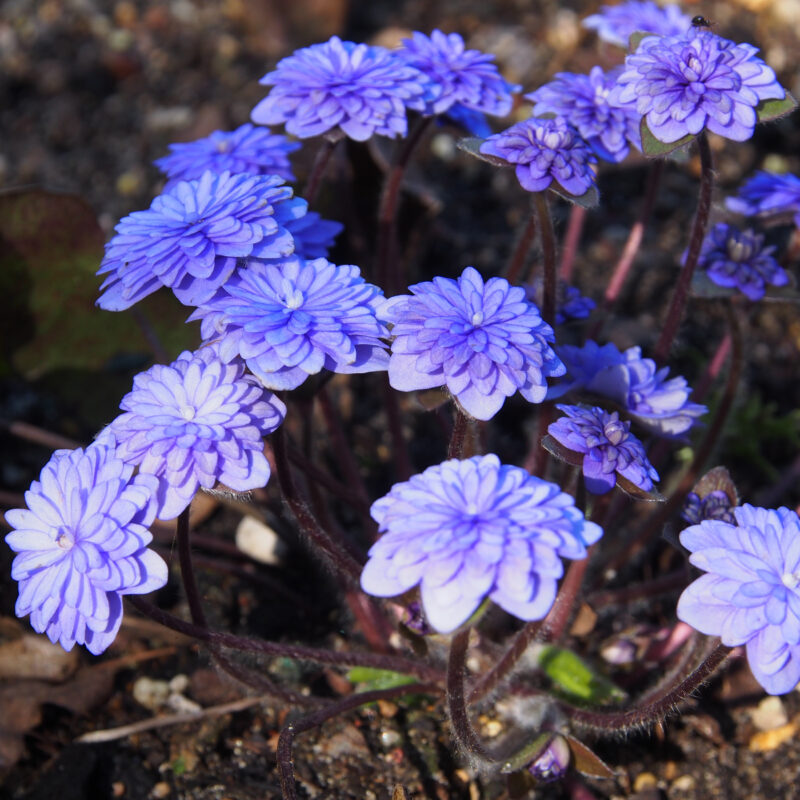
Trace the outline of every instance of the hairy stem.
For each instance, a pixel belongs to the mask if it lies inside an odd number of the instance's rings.
[[[301,195],[311,207],[316,201],[324,173],[339,140],[335,138],[324,135],[318,149],[302,195]]]
[[[557,280],[555,244],[555,238],[548,200],[546,192],[533,192],[534,210],[540,235],[543,261],[543,286],[542,319],[548,324],[553,326],[555,322]]]
[[[701,162],[701,180],[698,204],[691,231],[685,263],[680,273],[662,331],[654,351],[654,360],[658,363],[666,362],[680,324],[688,299],[692,279],[699,257],[708,222],[711,206],[713,186],[713,159],[706,132],[701,132],[697,138]]]
[[[712,676],[714,672],[724,661],[730,652],[731,648],[719,643],[704,661],[676,685],[669,686],[640,706],[622,711],[598,711],[579,708],[562,703],[560,707],[573,722],[597,731],[611,731],[619,733],[634,728],[651,725],[660,721]]]
[[[520,283],[524,280],[523,270],[529,253],[535,239],[536,233],[536,218],[535,214],[531,214],[521,232],[518,236],[512,255],[504,272],[504,276],[509,283],[513,285]]]
[[[562,281],[569,283],[573,277],[574,263],[587,212],[586,208],[577,204],[572,204],[571,207],[567,230],[564,237],[562,257],[559,269],[559,275]]]
[[[464,457],[465,441],[469,426],[469,420],[466,414],[456,405],[454,409],[454,421],[447,454],[450,459],[454,458],[459,459]]]
[[[405,278],[403,274],[402,266],[398,263],[396,233],[398,204],[404,173],[413,153],[432,121],[434,117],[424,117],[419,119],[399,146],[395,159],[385,181],[380,201],[378,225],[377,264],[377,283],[384,288],[387,296],[395,295],[405,287]]]
[[[434,667],[403,656],[356,652],[340,652],[292,644],[278,643],[210,630],[179,618],[161,609],[139,596],[128,594],[127,599],[139,612],[170,629],[204,642],[229,649],[257,653],[273,657],[281,657],[339,666],[362,666],[388,670],[412,676],[424,681],[442,681],[443,673]]]

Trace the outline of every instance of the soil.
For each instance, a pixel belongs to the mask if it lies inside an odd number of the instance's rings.
[[[84,0],[5,0],[0,15],[0,179],[5,189],[36,188],[76,195],[88,203],[106,237],[121,216],[148,206],[163,182],[152,163],[173,141],[185,141],[247,122],[250,110],[266,92],[257,80],[291,50],[339,34],[345,39],[394,41],[406,29],[460,31],[472,46],[496,53],[506,76],[531,91],[559,70],[586,71],[595,63],[610,64],[616,56],[578,26],[598,3],[512,0],[252,0],[147,2]],[[0,800],[102,798],[215,800],[281,797],[274,747],[287,715],[302,712],[272,699],[183,724],[166,724],[167,715],[232,704],[255,693],[217,670],[205,649],[144,619],[129,607],[119,639],[100,660],[76,650],[57,676],[46,672],[56,651],[22,660],[28,624],[14,621],[15,584],[10,578],[11,552],[0,550]],[[740,657],[657,730],[621,733],[608,741],[585,739],[615,771],[614,779],[577,779],[530,790],[533,798],[791,800],[798,796],[800,693],[768,702]],[[413,798],[508,798],[511,790],[503,777],[482,774],[452,744],[443,706],[426,696],[351,711],[295,739],[294,764],[301,797],[388,799],[399,785]],[[256,498],[257,509],[283,542],[278,565],[259,564],[238,551],[233,540],[242,512],[213,499],[198,513],[196,551],[201,588],[212,628],[333,648],[364,647],[328,574],[309,558],[272,484]],[[506,263],[528,203],[512,178],[457,153],[451,132],[438,131],[409,176],[400,235],[419,277],[457,274],[468,262],[490,271]],[[772,304],[750,313],[746,322],[747,364],[732,418],[712,463],[726,463],[743,498],[758,505],[799,505],[800,383],[796,376],[800,341],[796,307]],[[154,356],[144,345],[127,347],[93,368],[72,361],[22,369],[2,343],[0,420],[31,424],[83,443],[111,418],[132,377]],[[612,337],[618,346],[652,348],[695,205],[698,160],[669,164],[635,274],[625,291]],[[623,167],[600,173],[601,206],[587,217],[574,281],[590,296],[601,298],[605,279],[636,217],[649,165],[634,156]],[[386,146],[340,149],[317,210],[348,225],[332,260],[369,264],[375,233],[361,221],[374,215]],[[686,7],[711,19],[722,36],[758,44],[789,90],[800,96],[800,78],[791,54],[799,51],[793,1],[712,0]],[[798,115],[759,128],[743,145],[713,140],[718,179],[714,217],[723,218],[722,198],[760,166],[800,173],[800,126]],[[331,381],[376,498],[392,483],[378,383],[362,377]],[[641,625],[646,639],[674,622],[675,588],[652,601],[600,604],[591,631],[572,634],[568,644],[596,657],[599,641]],[[725,326],[720,305],[695,301],[682,328],[671,369],[694,382]],[[352,688],[339,671],[278,659],[236,657],[240,667],[309,693],[337,698]],[[49,457],[50,448],[0,432],[0,501],[12,507]],[[441,460],[445,445],[439,417],[404,401],[415,469]],[[616,590],[679,568],[683,557],[667,543],[657,543],[601,587]],[[510,402],[499,417],[488,445],[511,464],[524,458],[523,403]],[[489,741],[524,723],[498,699],[481,707],[475,723]],[[163,529],[156,542],[176,573],[155,601],[185,618],[171,531]],[[155,719],[164,723],[105,743],[79,743],[80,736]],[[15,319],[22,295],[4,288],[0,316]],[[301,187],[315,150],[308,144],[293,161]],[[144,678],[169,697],[143,705]],[[555,206],[556,231],[563,234],[570,209]],[[665,486],[681,465],[680,454],[664,465]],[[639,678],[618,670],[611,677],[641,689]],[[784,244],[792,229],[780,225],[768,234]],[[318,442],[320,457],[336,469],[331,449]],[[14,339],[15,348],[38,335],[32,330]],[[7,653],[18,668],[1,671]]]

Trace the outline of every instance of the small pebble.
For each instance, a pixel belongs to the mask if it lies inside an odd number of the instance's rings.
[[[751,713],[751,718],[754,725],[758,731],[768,731],[776,729],[786,725],[789,721],[785,708],[780,698],[776,696],[770,696],[764,698]]]
[[[126,792],[126,787],[124,783],[120,781],[113,782],[111,787],[112,793],[112,797],[117,798],[123,797]]]
[[[402,736],[396,731],[389,730],[381,732],[380,737],[381,744],[384,748],[389,749],[399,746],[402,741]]]
[[[150,711],[157,711],[163,707],[170,695],[170,689],[168,681],[158,680],[154,680],[146,676],[137,679],[134,683],[132,693],[135,700]]]
[[[280,565],[285,548],[283,544],[273,529],[251,516],[244,516],[237,527],[235,538],[237,548],[251,558],[263,564]]]
[[[797,725],[793,723],[788,724],[771,730],[759,732],[753,735],[749,742],[748,747],[751,752],[768,752],[777,748],[794,737],[797,731]]]
[[[634,792],[640,792],[647,789],[656,788],[658,780],[654,774],[647,772],[643,772],[638,775],[634,781]]]
[[[168,797],[171,791],[171,788],[169,783],[165,781],[157,782],[151,791],[151,797],[158,799]]]
[[[675,791],[686,792],[692,791],[694,789],[696,782],[693,776],[689,775],[683,775],[675,780],[671,785],[671,789]]]

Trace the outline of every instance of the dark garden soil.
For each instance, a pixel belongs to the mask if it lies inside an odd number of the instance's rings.
[[[152,162],[173,143],[242,124],[265,91],[257,81],[283,54],[336,33],[348,39],[393,42],[407,29],[460,31],[472,46],[496,53],[507,77],[531,91],[559,70],[583,71],[619,57],[580,29],[579,20],[600,4],[585,0],[190,0],[41,0],[5,0],[0,6],[0,182],[5,190],[29,189],[77,195],[84,203],[39,198],[51,249],[39,252],[30,236],[21,251],[41,273],[27,274],[0,229],[0,421],[27,423],[83,443],[113,417],[132,377],[165,348],[171,356],[196,342],[197,330],[165,331],[166,320],[178,325],[186,312],[163,299],[143,312],[151,318],[126,329],[92,306],[102,242],[122,215],[147,207],[162,185]],[[281,797],[274,748],[290,707],[256,694],[217,670],[205,650],[128,609],[119,638],[101,659],[76,650],[67,657],[13,617],[17,585],[9,578],[11,553],[0,545],[0,800],[78,800],[82,798],[245,800]],[[791,800],[800,796],[800,693],[768,701],[740,657],[658,730],[624,732],[595,746],[616,777],[545,786],[527,796],[545,799],[576,798]],[[333,648],[364,647],[330,578],[308,558],[272,484],[255,498],[255,513],[277,532],[280,542],[273,566],[251,560],[233,544],[242,511],[224,498],[205,498],[196,515],[198,575],[212,628]],[[506,779],[477,773],[451,743],[443,705],[420,697],[359,709],[296,737],[293,761],[302,797],[388,800],[399,785],[413,798],[508,798]],[[409,177],[400,234],[407,260],[419,277],[456,274],[469,263],[488,271],[502,269],[529,206],[513,177],[458,153],[453,132],[443,128],[435,133]],[[800,324],[795,306],[764,305],[758,312],[742,312],[748,361],[725,437],[710,465],[727,464],[743,498],[759,506],[800,504]],[[667,166],[651,225],[610,335],[618,346],[652,349],[695,206],[699,162],[692,156]],[[647,602],[597,592],[636,586],[681,568],[684,556],[661,541],[620,569],[610,583],[589,575],[587,601],[598,617],[573,629],[569,642],[591,658],[609,636],[642,625],[645,640],[673,622],[678,585]],[[600,175],[602,204],[586,218],[575,282],[597,300],[638,212],[648,167],[641,156]],[[317,210],[347,224],[333,261],[367,265],[374,242],[373,220],[386,145],[339,150]],[[719,34],[756,43],[795,96],[799,96],[797,0],[710,0],[685,6],[713,20]],[[714,218],[723,216],[722,198],[760,166],[800,172],[798,114],[763,127],[744,145],[711,141],[718,166]],[[392,479],[377,382],[359,377],[331,382],[375,498],[386,491]],[[721,306],[695,300],[689,309],[671,367],[694,383],[725,328]],[[250,656],[233,658],[241,670],[268,674],[283,686],[337,699],[353,689],[340,670]],[[0,501],[14,507],[53,449],[0,431]],[[416,469],[443,459],[445,444],[438,417],[403,398]],[[523,403],[509,402],[487,445],[509,463],[520,463],[530,431]],[[525,724],[526,704],[504,700],[501,691],[474,719],[488,741]],[[75,258],[78,271],[58,302],[61,317],[31,304],[60,262]],[[189,616],[175,575],[156,601],[179,616]],[[156,545],[178,572],[171,529],[157,530]],[[106,742],[78,743],[78,738],[130,725],[127,734]],[[293,159],[301,186],[315,150],[312,142]],[[667,486],[687,456],[680,452],[661,472]],[[568,206],[555,206],[557,233],[566,229]],[[618,671],[611,678],[641,689],[637,676]],[[778,226],[769,235],[784,243],[792,229]],[[75,339],[65,332],[71,322],[88,325]],[[337,468],[323,440],[317,456]],[[58,318],[62,327],[43,329],[41,320]],[[182,724],[172,717],[207,710]],[[146,342],[152,327],[162,342]]]

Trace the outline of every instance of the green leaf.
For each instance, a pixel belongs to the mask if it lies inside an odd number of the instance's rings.
[[[758,104],[756,111],[758,122],[765,122],[775,120],[785,116],[791,113],[796,108],[798,104],[794,97],[787,91],[783,99],[773,99],[765,100]]]
[[[625,693],[609,680],[592,669],[587,664],[571,651],[553,646],[544,646],[538,654],[538,665],[547,676],[563,694],[571,698],[596,704],[616,702],[625,698]]]
[[[717,466],[705,474],[694,486],[692,490],[700,499],[704,499],[710,494],[715,491],[723,491],[729,498],[733,506],[739,505],[739,496],[738,491],[728,470],[722,466]]]
[[[629,36],[628,45],[628,52],[633,53],[637,50],[643,39],[655,35],[660,35],[652,32],[644,31],[635,31]]]
[[[645,116],[640,123],[640,131],[642,142],[642,152],[649,157],[662,157],[667,156],[688,144],[696,137],[692,134],[688,134],[675,142],[669,143],[663,142],[655,137],[647,125]]]
[[[416,679],[410,676],[392,671],[365,667],[354,667],[348,671],[347,676],[348,680],[355,684],[363,684],[362,691],[366,691],[388,689],[409,684],[415,683]]]
[[[487,154],[480,152],[480,147],[486,140],[476,137],[468,137],[460,140],[457,144],[457,148],[481,160],[489,163],[495,166],[506,167],[512,166],[509,162],[496,156]]]
[[[571,203],[578,205],[584,208],[589,209],[597,207],[599,203],[599,192],[596,186],[591,186],[583,195],[579,196],[570,193],[554,180],[550,185],[549,190]]]
[[[0,196],[0,329],[6,366],[32,377],[57,369],[97,369],[119,354],[149,353],[151,349],[132,314],[104,312],[95,307],[100,281],[95,275],[103,256],[104,235],[91,208],[80,197],[35,189],[9,192]],[[168,292],[162,292],[137,305],[137,311],[152,322],[152,328],[167,351],[175,354],[197,343],[196,327],[184,325],[189,312]]]
[[[576,770],[587,777],[610,779],[616,778],[615,772],[586,745],[568,734],[563,734],[569,746],[572,756],[572,763]]]

